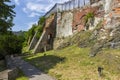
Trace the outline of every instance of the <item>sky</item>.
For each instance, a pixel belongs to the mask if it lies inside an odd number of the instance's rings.
[[[12,29],[14,31],[19,31],[23,30],[21,31],[26,31],[32,27],[32,24],[38,23],[37,22],[41,16],[42,16],[48,11],[56,4],[54,3],[62,3],[67,1],[69,0],[11,0],[14,5],[15,3],[15,7],[16,6],[14,10],[16,13],[16,17],[14,19],[13,23],[15,24]]]

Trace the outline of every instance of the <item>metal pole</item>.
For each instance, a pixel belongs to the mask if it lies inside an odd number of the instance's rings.
[[[85,0],[84,1],[84,7],[85,5]]]

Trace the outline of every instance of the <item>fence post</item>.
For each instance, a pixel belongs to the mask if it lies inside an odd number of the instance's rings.
[[[65,11],[65,4],[63,4],[63,11]]]
[[[74,4],[73,8],[74,10],[75,6],[75,0],[73,0],[73,6]]]
[[[70,9],[70,0],[69,1],[69,11]]]
[[[66,10],[66,1],[65,3],[65,12]]]
[[[63,3],[61,6],[62,9],[61,10],[62,13],[63,9]]]
[[[84,1],[84,7],[85,5],[85,0]]]
[[[78,0],[78,8],[80,8],[80,0]]]

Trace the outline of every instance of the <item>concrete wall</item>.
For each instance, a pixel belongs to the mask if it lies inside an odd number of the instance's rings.
[[[58,13],[57,16],[57,22],[56,33],[56,37],[59,38],[66,37],[72,35],[72,25],[73,17],[73,13],[71,12],[64,12],[62,13]]]
[[[35,49],[34,48],[37,43],[38,39],[36,37],[37,32],[36,32],[32,39],[31,43],[30,43],[28,51],[29,50]]]

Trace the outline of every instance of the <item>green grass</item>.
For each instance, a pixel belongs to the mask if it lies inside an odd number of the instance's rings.
[[[27,78],[21,70],[19,70],[19,73],[17,78],[15,79],[18,80],[29,80],[28,77]]]
[[[61,50],[54,50],[43,53],[40,53],[33,56],[33,55],[25,57],[24,58],[24,59],[44,72],[47,73],[52,76],[58,79],[59,80],[119,80],[120,78],[120,50],[113,50],[105,49],[98,54],[97,56],[93,57],[89,57],[90,48],[80,48],[76,46],[72,46],[65,48]],[[104,68],[103,72],[103,76],[100,78],[99,78],[97,70],[98,66],[102,67]],[[45,56],[43,55],[46,54]]]

